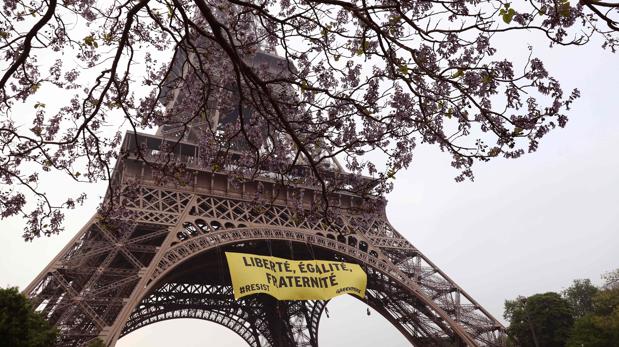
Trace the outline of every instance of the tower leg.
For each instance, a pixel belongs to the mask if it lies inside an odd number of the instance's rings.
[[[123,220],[102,222],[95,216],[24,291],[44,317],[60,329],[60,346],[83,346],[96,337],[102,338],[108,347],[114,346],[120,337],[145,325],[172,318],[200,318],[226,326],[238,334],[251,346],[318,346],[318,325],[325,302],[277,301],[267,296],[254,296],[237,301],[233,298],[227,273],[222,251],[227,249],[301,259],[327,259],[356,262],[368,272],[368,296],[364,301],[382,314],[416,346],[502,346],[504,327],[427,258],[393,229],[382,215],[368,216],[342,213],[340,217],[327,221],[299,216],[282,202],[257,208],[243,196],[246,187],[229,185],[221,177],[205,174],[197,180],[214,190],[218,183],[221,189],[207,194],[194,191],[139,185],[133,197],[122,202],[133,213],[130,221]]]
[[[73,239],[27,288],[24,292],[33,302],[37,310],[43,313],[46,319],[57,326],[60,331],[59,346],[81,346],[98,337],[106,337],[121,310],[126,306],[127,301],[166,235],[168,231],[159,227],[130,224],[122,221],[101,223],[95,215],[78,233]]]

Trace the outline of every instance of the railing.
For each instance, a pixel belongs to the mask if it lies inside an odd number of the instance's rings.
[[[151,163],[174,165],[183,165],[188,169],[220,173],[236,173],[245,168],[228,162],[222,166],[209,167],[200,157],[200,147],[195,144],[155,135],[128,132],[125,136],[121,151],[124,156],[131,159],[141,159]],[[378,184],[378,180],[370,177],[357,175],[334,170],[330,168],[321,169],[320,178],[331,187],[336,186],[340,192],[370,192]],[[265,168],[258,168],[252,178],[263,179],[271,181],[285,179],[286,182],[317,182],[314,171],[307,165],[295,165],[289,172],[283,175]],[[245,153],[237,150],[229,150],[216,154],[226,156],[233,162],[241,157]],[[315,189],[313,185],[294,184],[304,188]]]

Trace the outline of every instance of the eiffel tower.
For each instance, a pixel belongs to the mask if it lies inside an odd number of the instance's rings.
[[[283,184],[266,174],[234,185],[227,171],[210,169],[197,164],[200,149],[195,141],[203,125],[192,124],[182,142],[176,136],[174,127],[161,127],[156,134],[126,133],[110,187],[120,194],[120,201],[131,217],[130,222],[116,223],[95,214],[24,291],[41,313],[60,329],[59,346],[84,346],[96,338],[102,339],[107,346],[114,346],[119,338],[150,324],[176,318],[196,318],[220,324],[235,332],[252,347],[317,346],[320,321],[327,301],[278,301],[268,295],[260,294],[234,300],[224,252],[233,251],[301,259],[344,260],[360,264],[368,274],[368,287],[364,302],[386,318],[413,346],[504,346],[506,329],[477,302],[389,224],[381,199],[371,201],[383,207],[370,216],[354,208],[367,203],[366,197],[344,192],[333,194],[332,217],[300,218],[297,209],[291,207],[292,197],[304,196],[302,209],[310,210],[315,197],[321,194],[320,187]],[[144,163],[157,161],[162,146],[170,149],[167,158],[181,164],[193,173],[192,183],[183,186],[157,183],[155,169]],[[283,58],[260,50],[253,58],[274,66]],[[253,202],[257,191],[261,191],[268,203],[258,206]],[[348,175],[335,165],[333,175]],[[215,122],[225,122],[225,117],[210,118]],[[181,66],[182,56],[172,63]]]

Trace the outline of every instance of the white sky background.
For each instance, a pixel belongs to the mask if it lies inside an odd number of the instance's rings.
[[[488,164],[476,165],[476,182],[454,183],[455,170],[449,167],[450,158],[434,148],[419,147],[412,168],[396,177],[394,192],[389,195],[388,215],[392,225],[496,317],[502,320],[503,300],[548,291],[559,291],[578,278],[591,278],[597,285],[601,274],[619,267],[619,117],[617,110],[619,95],[619,55],[605,52],[596,43],[583,48],[555,48],[551,50],[538,43],[533,53],[543,58],[549,71],[561,81],[566,92],[577,86],[583,96],[575,103],[566,129],[554,131],[543,140],[537,153],[515,160],[494,160]],[[22,241],[22,220],[13,219],[0,222],[0,285],[25,287],[47,264],[92,215],[105,189],[105,183],[90,186],[57,179],[46,187],[48,194],[87,191],[91,197],[84,206],[67,213],[67,230],[63,234],[26,243]],[[330,318],[322,317],[319,336],[321,346],[405,346],[406,342],[395,329],[375,313],[368,317],[363,303],[349,297],[338,297],[329,304]],[[117,346],[243,346],[243,341],[233,333],[215,324],[194,320],[175,320],[156,324],[142,329],[120,340]],[[522,33],[505,42],[511,51],[525,52],[528,38]]]

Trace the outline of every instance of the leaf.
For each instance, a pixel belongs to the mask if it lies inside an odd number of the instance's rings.
[[[558,6],[558,14],[563,17],[569,17],[570,15],[570,5],[569,0],[561,0],[561,2]]]
[[[545,15],[547,10],[547,8],[544,4],[544,6],[542,6],[538,12],[539,15]]]
[[[331,30],[333,26],[332,23],[328,23],[322,28],[321,32],[321,36],[325,37],[326,38]]]
[[[92,35],[90,35],[84,38],[84,43],[89,46],[92,47],[97,48],[98,46],[97,42],[96,41]]]
[[[107,44],[111,43],[113,39],[113,35],[110,33],[106,33],[103,35],[103,39],[106,44]]]
[[[300,85],[302,91],[304,92],[305,91],[309,88],[309,86],[307,82],[308,81],[303,80],[301,83],[301,87]]]
[[[107,106],[111,109],[117,108],[121,108],[121,104],[117,101],[112,101],[108,103]]]
[[[501,9],[499,12],[499,13],[502,17],[503,21],[507,24],[510,24],[516,12],[513,8],[508,8],[510,9]]]
[[[370,45],[368,41],[364,39],[363,38],[362,45],[356,50],[356,54],[359,55],[359,56],[364,54],[367,49],[368,49]]]
[[[35,109],[40,108],[45,108],[46,106],[46,104],[41,102],[36,102],[34,106]]]
[[[464,75],[464,71],[462,69],[458,69],[457,72],[452,75],[452,78],[458,78],[463,76]]]
[[[401,65],[400,65],[398,69],[402,74],[407,75],[409,74],[409,69],[407,65],[405,64]]]
[[[513,136],[519,136],[523,134],[523,129],[519,127],[515,127],[513,132]]]
[[[500,148],[497,147],[493,147],[493,149],[492,147],[488,153],[488,155],[492,157],[496,157],[500,152]]]
[[[447,111],[445,115],[450,119],[452,118],[453,112],[453,108],[450,107]]]

